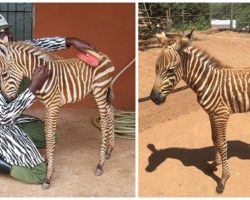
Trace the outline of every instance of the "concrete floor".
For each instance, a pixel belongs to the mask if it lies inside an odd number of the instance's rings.
[[[42,190],[40,185],[25,184],[14,179],[7,175],[0,174],[0,182],[1,188],[0,197],[131,197],[135,196],[135,141],[128,140],[116,139],[116,146],[113,152],[111,159],[105,163],[104,172],[102,176],[98,177],[94,175],[95,169],[99,159],[99,156],[101,137],[99,129],[93,126],[91,122],[92,118],[98,114],[97,109],[88,109],[62,108],[60,112],[57,129],[60,135],[59,141],[56,147],[55,156],[55,171],[52,178],[51,186],[49,190]],[[43,120],[43,109],[37,108],[32,108],[26,113],[39,117]],[[44,155],[44,149],[40,152]]]

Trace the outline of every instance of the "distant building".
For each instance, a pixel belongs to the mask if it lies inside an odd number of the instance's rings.
[[[224,29],[229,29],[233,28],[231,29],[236,29],[237,25],[237,21],[236,20],[219,20],[215,19],[217,20],[211,20],[211,28]],[[232,26],[231,28],[231,24],[230,22],[232,21]]]

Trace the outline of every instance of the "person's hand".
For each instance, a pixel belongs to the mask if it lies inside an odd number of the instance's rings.
[[[86,53],[86,50],[90,50],[96,52],[98,52],[95,46],[94,45],[87,42],[79,39],[77,38],[66,38],[66,45],[69,46],[73,45],[76,49],[85,53]]]
[[[52,71],[47,68],[49,67],[41,65],[43,66],[41,66],[35,69],[32,75],[32,81],[29,87],[30,90],[34,95],[37,90],[41,89],[46,80],[51,77],[52,73]]]

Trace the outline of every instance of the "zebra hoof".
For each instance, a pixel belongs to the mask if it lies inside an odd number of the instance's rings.
[[[102,167],[98,165],[96,169],[95,175],[97,176],[101,176],[103,173],[103,171]]]
[[[96,170],[95,175],[97,176],[101,176],[103,174],[103,170],[97,169]]]
[[[50,183],[48,179],[46,178],[42,184],[42,189],[45,190],[49,189],[50,187]]]
[[[216,186],[216,191],[218,194],[222,194],[224,192],[224,188],[225,188],[223,184],[219,183],[217,187]]]

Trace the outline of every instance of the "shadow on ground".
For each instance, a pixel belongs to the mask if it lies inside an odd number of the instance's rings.
[[[176,159],[182,162],[184,166],[193,166],[200,170],[205,174],[213,179],[217,182],[221,179],[210,170],[208,161],[212,161],[214,158],[214,148],[213,146],[197,149],[175,148],[171,148],[161,149],[157,150],[154,144],[148,144],[147,146],[152,152],[148,159],[148,166],[144,169],[148,172],[152,172],[156,170],[159,165],[160,165],[169,158]],[[241,159],[250,159],[250,145],[244,142],[236,140],[228,141],[228,159],[232,157],[237,157]]]

